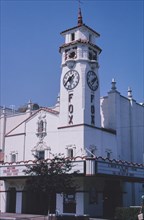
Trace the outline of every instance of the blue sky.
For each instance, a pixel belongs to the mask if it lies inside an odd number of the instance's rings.
[[[65,42],[60,32],[77,25],[78,5],[78,1],[72,0],[1,0],[1,43],[0,47],[1,53],[0,86],[1,97],[0,104],[9,107],[13,105],[17,108],[28,102],[29,99],[41,106],[52,106],[55,104],[60,85],[61,65],[61,56],[59,52],[59,47]],[[127,96],[127,90],[129,85],[132,89],[133,97],[137,102],[144,102],[144,12],[144,0],[83,0],[81,6],[83,18],[83,22],[98,32],[101,35],[96,44],[102,48],[102,52],[100,56],[100,67],[99,71],[101,91],[101,96],[106,96],[111,87],[111,79],[115,77],[117,89],[123,96]]]

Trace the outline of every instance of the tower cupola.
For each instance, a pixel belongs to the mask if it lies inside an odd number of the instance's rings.
[[[80,6],[79,8],[78,15],[77,26],[67,29],[60,34],[64,37],[64,43],[60,47],[60,51],[62,58],[61,64],[62,68],[60,91],[60,97],[62,101],[60,103],[60,127],[84,125],[89,125],[93,127],[101,127],[100,110],[100,99],[99,76],[98,72],[99,64],[99,55],[101,52],[101,48],[97,46],[96,41],[100,34],[94,30],[90,27],[84,24]]]

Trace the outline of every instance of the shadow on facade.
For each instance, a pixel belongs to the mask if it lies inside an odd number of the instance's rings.
[[[22,204],[22,213],[31,214],[38,214],[47,215],[48,211],[48,194],[43,192],[37,192],[27,191],[23,191]],[[51,198],[50,207],[50,213],[55,213],[56,205],[56,195],[53,194]]]
[[[102,217],[106,218],[110,218],[114,217],[114,215],[116,207],[118,207],[122,206],[122,190],[120,185],[120,181],[115,181],[107,180],[106,182],[105,180],[105,185],[103,195],[103,210],[104,216]]]

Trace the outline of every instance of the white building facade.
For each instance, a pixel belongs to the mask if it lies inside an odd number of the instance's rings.
[[[67,157],[72,157],[77,168],[80,172],[77,180],[80,186],[79,190],[73,194],[63,195],[58,193],[53,204],[52,212],[57,210],[59,214],[64,214],[69,213],[77,215],[88,215],[96,217],[113,217],[116,206],[121,206],[140,205],[140,201],[144,188],[144,105],[138,103],[133,99],[131,89],[129,88],[127,97],[123,97],[116,89],[116,83],[113,78],[110,90],[106,97],[100,97],[99,57],[101,50],[97,45],[97,39],[100,35],[94,30],[83,23],[81,12],[79,10],[77,26],[69,29],[61,33],[65,40],[63,45],[61,45],[59,50],[62,58],[62,70],[60,82],[60,95],[54,107],[36,109],[30,101],[24,113],[16,112],[12,114],[5,109],[1,109],[1,114],[0,123],[1,129],[0,136],[1,152],[4,153],[4,160],[0,166],[0,208],[1,212],[31,213],[36,213],[36,203],[30,208],[29,202],[33,201],[25,193],[25,189],[26,177],[23,171],[26,164],[32,164],[34,160],[34,153],[45,159],[51,159],[53,154],[62,153]]]

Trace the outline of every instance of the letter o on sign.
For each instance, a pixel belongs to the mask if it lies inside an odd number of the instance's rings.
[[[69,113],[71,113],[72,115],[73,111],[73,105],[71,103],[69,106]]]

